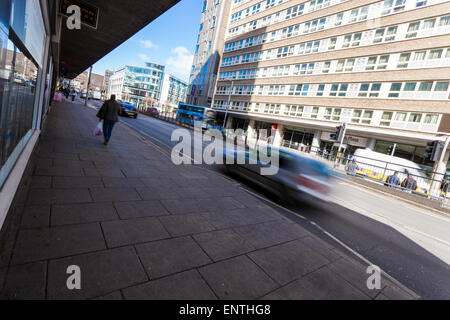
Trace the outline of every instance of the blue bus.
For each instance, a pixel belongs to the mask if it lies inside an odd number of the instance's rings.
[[[189,125],[193,127],[194,121],[202,121],[202,128],[206,129],[215,128],[216,112],[215,110],[201,106],[190,105],[183,103],[179,103],[177,114],[177,121],[181,121],[183,123]]]

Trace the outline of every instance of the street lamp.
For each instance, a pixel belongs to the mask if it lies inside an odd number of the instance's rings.
[[[224,129],[225,129],[227,121],[228,114],[228,110],[231,100],[231,96],[233,88],[234,82],[234,80],[231,81],[231,86],[228,100],[227,104],[226,109],[224,120],[224,126],[223,124]]]

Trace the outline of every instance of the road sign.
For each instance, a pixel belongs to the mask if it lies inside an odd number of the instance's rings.
[[[68,6],[75,5],[79,7],[81,12],[81,23],[91,27],[97,29],[98,20],[99,12],[99,8],[96,7],[81,0],[60,0],[59,10],[59,14],[67,17],[71,16],[67,12]]]

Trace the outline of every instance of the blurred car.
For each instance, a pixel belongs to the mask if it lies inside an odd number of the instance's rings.
[[[122,103],[121,106],[120,115],[123,116],[128,116],[133,117],[136,119],[137,119],[138,113],[137,108],[134,106],[130,104]]]
[[[159,110],[155,107],[150,107],[147,109],[149,113],[153,116],[158,116],[159,114]]]
[[[320,202],[324,203],[329,202],[329,195],[332,176],[331,171],[325,164],[315,160],[303,157],[297,154],[282,150],[274,149],[269,147],[268,152],[269,156],[275,150],[279,152],[278,172],[273,175],[261,175],[261,168],[270,166],[261,162],[258,152],[253,152],[247,147],[225,153],[224,162],[225,170],[238,175],[260,186],[274,194],[281,199],[291,202],[306,202],[317,206]],[[234,159],[233,164],[227,164],[226,159],[227,154],[232,159]],[[238,156],[245,160],[245,164],[238,164]]]
[[[86,97],[86,92],[84,91],[82,91],[80,97],[80,98],[85,99]]]

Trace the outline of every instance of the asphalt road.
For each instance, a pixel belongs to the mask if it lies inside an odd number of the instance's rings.
[[[313,206],[302,204],[288,207],[277,204],[277,200],[262,189],[238,178],[238,180],[245,189],[265,199],[273,207],[290,218],[294,217],[288,211],[297,215],[294,219],[300,224],[323,239],[336,245],[336,240],[343,250],[355,252],[379,267],[425,299],[450,299],[450,219],[391,198],[385,195],[350,183],[344,179],[335,181],[331,196],[332,204]],[[136,130],[157,146],[169,153],[178,142],[170,140],[173,129],[179,129],[179,126],[140,114],[137,120],[129,118],[121,118],[122,122]],[[208,169],[220,171],[219,166],[209,166]],[[92,105],[99,106],[100,102],[91,101]]]

